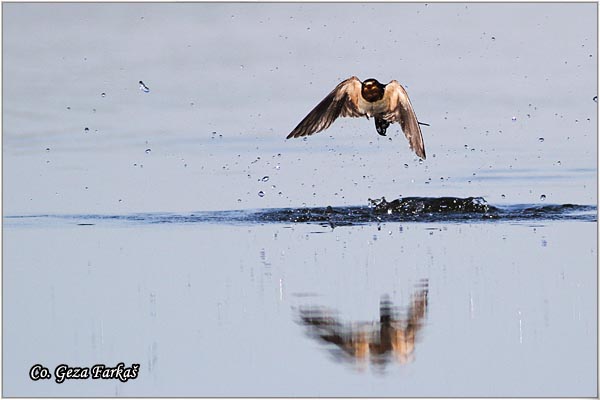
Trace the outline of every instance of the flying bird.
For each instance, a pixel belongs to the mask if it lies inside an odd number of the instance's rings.
[[[406,91],[397,81],[393,80],[386,85],[382,84],[375,79],[368,79],[363,82],[354,76],[337,85],[298,125],[287,137],[287,139],[307,136],[325,130],[339,117],[374,117],[376,130],[381,136],[386,136],[386,130],[390,124],[395,122],[400,124],[412,150],[422,159],[426,158],[422,134],[419,125],[428,125],[418,121]]]

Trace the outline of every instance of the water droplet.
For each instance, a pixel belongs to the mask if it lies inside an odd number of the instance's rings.
[[[144,82],[140,80],[139,82],[140,88],[140,90],[146,93],[150,92],[150,89],[143,83]]]
[[[106,93],[104,92],[102,92],[101,95],[101,97],[104,97],[102,98],[106,97]]]
[[[149,148],[145,150],[146,155],[147,154],[150,154],[152,150]]]
[[[505,199],[506,197],[505,193],[504,195],[503,193],[501,196],[502,199]]]
[[[561,162],[559,159],[556,164],[559,166],[561,166]]]
[[[50,148],[48,146],[45,150],[48,152],[49,150],[50,152]]]
[[[269,176],[265,176],[261,179],[264,183],[265,182],[269,181]]]
[[[514,115],[512,118],[512,121],[516,121],[517,119],[516,115],[515,117]]]
[[[276,170],[280,170],[280,165],[276,165],[275,168]]]
[[[598,96],[594,96],[593,99],[594,102],[597,102],[598,100]]]
[[[492,35],[491,40],[495,41],[497,39],[493,36]]]
[[[539,137],[538,140],[541,144],[542,141],[543,143],[545,139],[543,137]]]
[[[67,106],[66,109],[69,110],[72,108],[69,106]]]
[[[264,197],[265,195],[266,194],[262,191],[259,191],[258,194],[259,197]]]
[[[540,197],[540,200],[543,201],[546,199],[546,195],[544,194],[543,193]]]
[[[410,167],[409,166],[409,165],[405,163],[404,166],[406,168]]]
[[[85,127],[84,130],[85,133],[88,133],[89,132],[89,128],[87,127]]]

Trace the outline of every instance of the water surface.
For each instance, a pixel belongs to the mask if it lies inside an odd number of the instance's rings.
[[[583,3],[221,4],[211,3],[3,3],[3,396],[564,396],[597,397],[597,3]],[[339,119],[326,131],[302,140],[284,140],[288,133],[336,84],[353,75],[387,82],[395,78],[406,88],[422,126],[428,159],[420,161],[411,151],[398,125],[389,126],[387,138],[377,135],[371,119]],[[27,375],[32,366],[115,364],[140,364],[139,378],[125,382],[110,380],[31,381]]]
[[[493,393],[499,396],[589,395],[595,391],[597,319],[596,294],[597,223],[578,220],[538,220],[495,222],[385,222],[331,227],[313,223],[147,223],[131,220],[82,226],[70,218],[42,219],[5,228],[4,340],[13,345],[5,347],[5,393],[25,393],[29,395],[246,396],[481,396]],[[115,364],[119,362],[141,364],[140,378],[128,382],[106,381],[31,382],[26,374],[35,362],[52,367],[64,362],[74,365]],[[386,327],[382,318],[382,305],[392,320]],[[418,290],[427,281],[426,304],[423,293]]]

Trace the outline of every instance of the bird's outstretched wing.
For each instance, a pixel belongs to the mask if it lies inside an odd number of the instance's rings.
[[[384,99],[387,98],[390,110],[388,114],[384,115],[384,119],[390,122],[399,122],[412,150],[422,159],[426,159],[424,144],[418,120],[412,106],[406,91],[396,80],[393,80],[385,86]]]
[[[318,104],[298,125],[287,137],[287,139],[311,135],[327,128],[339,117],[360,117],[366,114],[358,112],[358,97],[360,96],[362,84],[358,78],[354,76],[343,81]]]

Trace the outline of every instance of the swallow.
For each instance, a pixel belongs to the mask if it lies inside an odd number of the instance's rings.
[[[337,85],[298,125],[287,137],[287,139],[307,136],[325,130],[339,117],[374,117],[376,130],[381,136],[386,136],[386,131],[390,124],[395,122],[400,124],[412,150],[422,159],[426,159],[425,150],[420,125],[428,125],[418,121],[406,91],[397,81],[393,80],[386,85],[382,84],[375,79],[368,79],[363,82],[354,76]]]
[[[404,364],[412,361],[416,343],[421,331],[425,325],[428,305],[428,280],[423,280],[418,286],[412,296],[407,313],[399,313],[387,295],[382,297],[380,303],[380,316],[379,321],[345,323],[337,319],[335,310],[331,310],[320,307],[301,307],[300,312],[300,323],[308,328],[307,334],[319,341],[334,346],[336,358],[360,361],[364,362],[369,360],[375,364],[384,364],[389,361],[386,355],[392,355],[399,363]]]

